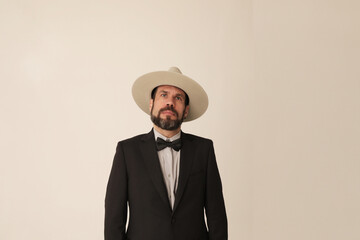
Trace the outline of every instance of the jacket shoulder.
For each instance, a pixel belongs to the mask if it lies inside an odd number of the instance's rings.
[[[182,132],[184,138],[186,138],[190,140],[190,141],[194,141],[201,142],[207,144],[213,144],[213,141],[210,139],[203,137],[187,133]]]
[[[151,133],[144,133],[146,134],[141,134],[125,139],[118,142],[118,145],[130,145],[139,143],[139,141],[141,141],[150,137],[151,137]]]

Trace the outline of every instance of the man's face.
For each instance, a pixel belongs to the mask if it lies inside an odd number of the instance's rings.
[[[178,88],[173,86],[164,85],[158,87],[154,96],[154,99],[150,99],[150,105],[151,119],[155,125],[165,130],[175,130],[180,128],[181,124],[188,114],[189,106],[185,106],[185,95],[184,91]]]

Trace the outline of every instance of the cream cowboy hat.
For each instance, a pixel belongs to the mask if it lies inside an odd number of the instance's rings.
[[[138,78],[134,83],[132,89],[132,94],[135,101],[138,106],[146,113],[150,116],[149,104],[151,97],[151,93],[153,89],[159,86],[164,85],[169,85],[174,86],[183,90],[188,96],[190,101],[189,102],[190,109],[187,118],[183,121],[191,121],[198,118],[206,112],[208,105],[208,97],[206,93],[202,87],[195,81],[188,77],[182,74],[180,70],[176,67],[172,67],[167,71],[159,71],[148,73]]]

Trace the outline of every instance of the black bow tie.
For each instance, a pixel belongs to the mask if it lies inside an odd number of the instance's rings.
[[[181,143],[181,139],[180,138],[172,142],[163,140],[163,139],[158,137],[156,141],[157,152],[158,151],[165,149],[163,148],[169,147],[173,148],[175,151],[179,151],[182,145]]]

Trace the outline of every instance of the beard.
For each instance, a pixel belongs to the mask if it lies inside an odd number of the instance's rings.
[[[181,118],[178,118],[178,117],[179,114],[171,107],[170,106],[160,109],[157,116],[153,115],[153,107],[154,107],[153,105],[150,113],[151,119],[151,120],[154,124],[162,129],[167,130],[174,130],[178,129],[181,125],[184,119],[185,108],[184,110]],[[160,118],[160,115],[162,111],[168,111],[168,110],[172,111],[175,115],[177,118],[178,119],[173,120],[168,116],[164,119]]]

